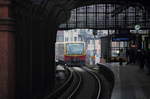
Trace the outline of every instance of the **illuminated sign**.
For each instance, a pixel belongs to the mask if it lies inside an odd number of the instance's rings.
[[[128,41],[130,39],[128,38],[112,38],[112,41]]]

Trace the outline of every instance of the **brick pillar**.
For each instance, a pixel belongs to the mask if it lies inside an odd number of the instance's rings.
[[[14,62],[14,36],[12,32],[12,21],[10,17],[9,16],[9,10],[10,2],[7,0],[0,0],[0,99],[14,99],[14,87],[15,89],[14,82],[14,71],[15,67]]]

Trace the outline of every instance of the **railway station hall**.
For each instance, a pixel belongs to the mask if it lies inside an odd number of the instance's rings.
[[[0,99],[150,99],[150,3],[146,0],[0,0]]]

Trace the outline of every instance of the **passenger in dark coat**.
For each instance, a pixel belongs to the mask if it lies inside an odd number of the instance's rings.
[[[139,66],[139,67],[142,71],[144,69],[145,59],[145,51],[142,49],[138,49],[137,52],[137,58]]]
[[[136,58],[136,52],[134,48],[129,48],[131,49],[127,50],[126,54],[128,58],[127,65],[131,63],[135,64]]]
[[[150,50],[147,50],[145,54],[145,64],[148,70],[148,73],[146,74],[150,75]]]
[[[129,56],[130,54],[130,50],[128,49],[127,48],[126,53],[127,62],[126,64],[127,66],[130,62],[130,58]]]
[[[120,49],[119,54],[119,65],[121,66],[123,63],[124,54],[123,49]]]

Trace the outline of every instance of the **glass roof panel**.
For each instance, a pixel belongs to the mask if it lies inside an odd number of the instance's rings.
[[[72,10],[71,12],[71,16],[69,20],[65,23],[60,25],[59,28],[60,29],[71,29],[78,28],[83,29],[87,28],[96,29],[113,29],[117,28],[130,29],[134,29],[134,26],[137,24],[141,25],[141,29],[150,28],[148,24],[150,24],[150,22],[147,15],[143,9],[140,8],[142,7],[134,7],[126,6],[111,4],[97,4],[95,5],[91,5],[77,8]]]

